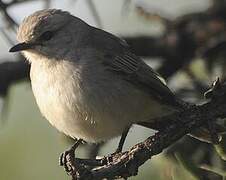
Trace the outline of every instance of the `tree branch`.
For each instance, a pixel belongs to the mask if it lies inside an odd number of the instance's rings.
[[[23,58],[20,59],[22,60],[16,61],[10,61],[4,62],[0,64],[0,96],[5,96],[7,92],[9,86],[14,83],[28,78],[26,77],[29,77],[29,73],[30,65],[23,60]]]

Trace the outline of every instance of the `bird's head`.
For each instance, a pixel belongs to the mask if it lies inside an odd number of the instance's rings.
[[[71,15],[67,12],[61,10],[55,9],[48,9],[46,10],[42,10],[36,12],[24,19],[18,30],[17,37],[19,43],[11,48],[9,51],[14,52],[22,51],[27,58],[31,61],[39,56],[43,56],[52,58],[59,59],[65,56],[70,49],[69,46],[74,40],[75,35],[72,34],[76,32],[72,27],[76,27],[76,24],[82,23],[85,24],[81,20]],[[73,22],[74,26],[71,26]]]

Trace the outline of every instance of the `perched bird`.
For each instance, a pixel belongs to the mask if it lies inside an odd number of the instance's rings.
[[[129,128],[134,124],[139,124],[147,126],[155,120],[179,110],[176,102],[176,98],[159,75],[140,58],[131,52],[125,41],[103,30],[93,27],[76,17],[67,12],[56,9],[49,9],[36,12],[24,19],[19,28],[17,36],[19,43],[10,49],[10,52],[14,52],[21,51],[31,64],[30,76],[33,92],[37,103],[43,116],[54,126],[60,131],[73,138],[80,139],[89,142],[95,143],[107,140],[117,136],[124,135],[117,151],[120,151]]]

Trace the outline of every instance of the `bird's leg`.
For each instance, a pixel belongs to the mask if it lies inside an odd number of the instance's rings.
[[[111,157],[111,155],[109,156],[105,156],[105,158],[101,159],[82,159],[76,158],[75,161],[76,159],[79,163],[93,167],[91,166],[102,166],[107,164],[113,161],[112,160],[112,159],[108,157]],[[121,152],[126,138],[129,131],[130,127],[129,127],[125,129],[122,134],[117,148],[115,152],[112,154],[116,154]],[[104,143],[99,144],[101,145]]]
[[[128,133],[131,126],[128,127],[124,130],[122,134],[117,148],[115,152],[112,154],[108,156],[106,156],[103,158],[101,163],[104,164],[108,164],[112,162],[113,161],[112,156],[112,155],[117,154],[122,152],[122,149],[126,138]]]
[[[82,143],[82,139],[77,139],[73,146],[69,149],[63,152],[60,156],[60,163],[59,161],[60,166],[64,166],[65,171],[70,175],[71,174],[75,171],[75,166],[76,168],[75,161],[75,155],[74,153],[78,146]]]
[[[117,148],[115,152],[116,153],[122,152],[123,146],[129,131],[130,127],[129,127],[125,129],[122,134]]]
[[[68,150],[67,150],[61,154],[60,159],[60,166],[64,166],[65,171],[69,174],[73,173],[74,172],[76,167],[75,162],[76,161],[80,164],[82,164],[88,166],[99,166],[107,164],[111,162],[112,160],[108,158],[109,157],[104,158],[104,161],[96,159],[96,160],[85,159],[75,158],[74,152],[77,147],[82,143],[82,139],[78,139],[72,147]],[[116,154],[121,152],[126,138],[129,131],[130,127],[129,127],[125,129],[122,134],[117,148],[116,151],[112,154]]]
[[[101,142],[97,144],[92,144],[89,146],[88,153],[88,158],[92,159],[95,158],[97,157],[95,156],[97,156],[99,151],[101,148],[105,143],[103,142]]]

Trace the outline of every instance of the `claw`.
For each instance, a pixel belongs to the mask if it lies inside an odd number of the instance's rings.
[[[73,160],[74,152],[69,150],[64,152],[63,152],[60,157],[60,166],[63,166],[65,170],[68,174],[71,174],[73,171],[73,163],[72,158]]]
[[[75,161],[75,157],[74,152],[77,147],[81,144],[82,140],[78,139],[80,140],[77,140],[73,146],[68,150],[67,150],[60,155],[59,161],[59,165],[64,167],[65,171],[70,175],[74,174],[76,169]]]
[[[59,165],[62,166],[63,166],[65,161],[63,160],[65,159],[64,156],[65,156],[65,152],[61,153],[61,154],[59,158]]]

